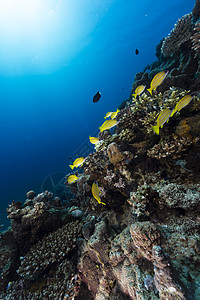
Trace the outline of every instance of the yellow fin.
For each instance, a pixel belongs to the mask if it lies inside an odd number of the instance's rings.
[[[74,166],[75,165],[69,165],[72,170],[73,170]]]
[[[104,131],[103,127],[101,125],[100,128],[99,126],[100,132]]]
[[[159,135],[159,126],[157,124],[156,126],[152,126],[153,131],[158,135]]]
[[[146,90],[152,95],[152,88],[150,87],[150,88]]]
[[[100,202],[97,203],[101,204],[106,205],[106,204],[100,201]]]

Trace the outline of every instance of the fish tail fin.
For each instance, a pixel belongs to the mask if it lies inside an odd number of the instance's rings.
[[[99,200],[99,204],[101,204],[106,205],[106,204],[100,201]]]
[[[137,94],[136,95],[136,93],[131,95],[134,97],[135,99]]]
[[[104,120],[105,119],[108,117],[104,116]]]
[[[159,135],[159,126],[157,124],[156,126],[152,126],[153,131],[158,135]]]
[[[69,165],[72,170],[74,169],[74,165]]]
[[[146,90],[152,95],[152,88],[150,87],[150,88]]]

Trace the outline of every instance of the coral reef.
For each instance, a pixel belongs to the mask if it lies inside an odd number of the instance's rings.
[[[77,221],[75,222],[67,223],[67,224],[50,234],[45,237],[31,248],[27,255],[25,255],[21,261],[21,264],[17,272],[21,277],[31,280],[34,280],[44,274],[47,268],[50,268],[51,264],[60,263],[60,261],[64,260],[70,250],[71,251],[76,245],[76,239],[78,238],[82,225]]]
[[[67,204],[47,190],[37,195],[34,191],[28,191],[25,202],[13,202],[7,209],[8,217],[11,221],[11,228],[0,235],[0,299],[14,299],[97,300],[160,300],[196,300],[200,298],[200,217],[200,96],[199,85],[200,81],[199,46],[198,36],[199,32],[200,1],[198,0],[192,12],[179,20],[170,35],[157,46],[158,61],[136,74],[131,93],[141,84],[149,87],[152,77],[162,70],[169,70],[168,75],[160,86],[150,95],[147,90],[135,98],[130,97],[128,101],[122,103],[120,111],[117,115],[117,125],[113,131],[106,130],[99,134],[99,142],[94,146],[94,151],[85,158],[80,170],[75,170],[77,180],[66,187],[71,190],[71,199]],[[159,135],[155,134],[151,127],[158,123],[158,117],[163,110],[173,111],[187,94],[191,100],[184,105],[159,127]],[[98,183],[99,196],[106,205],[101,205],[93,198],[92,187],[94,182]]]
[[[183,44],[190,39],[192,30],[193,29],[192,14],[193,13],[191,13],[184,16],[180,19],[178,21],[175,25],[174,29],[171,32],[168,37],[165,38],[162,44],[161,51],[162,53],[165,57],[174,55],[180,48],[182,45]]]
[[[25,200],[24,205],[20,202],[14,202],[7,208],[8,217],[11,221],[13,235],[18,242],[19,246],[21,250],[24,248],[29,247],[33,244],[39,239],[43,237],[46,233],[56,229],[63,225],[68,221],[69,217],[64,210],[60,209],[53,200],[52,194],[50,192],[46,191],[37,195],[32,191],[26,194],[30,197]]]

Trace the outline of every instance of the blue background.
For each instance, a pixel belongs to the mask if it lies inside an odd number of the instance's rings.
[[[44,69],[30,69],[29,56],[20,69],[7,57],[8,66],[2,58],[0,64],[0,211],[0,224],[5,222],[5,209],[12,200],[19,201],[24,201],[26,192],[33,188],[38,194],[45,177],[53,173],[60,172],[64,174],[69,172],[69,156],[75,159],[76,149],[83,143],[88,140],[88,136],[93,134],[104,121],[103,117],[107,111],[114,111],[123,100],[127,99],[130,93],[135,74],[143,70],[145,66],[156,60],[155,51],[157,45],[163,37],[166,37],[173,28],[176,21],[185,14],[190,12],[195,4],[195,0],[153,1],[148,0],[138,1],[123,0],[109,1],[101,1],[101,7],[97,4],[100,2],[86,0],[84,13],[87,20],[93,19],[93,24],[82,39],[80,50],[78,37],[74,46],[74,54],[69,57],[62,56],[62,64],[48,68],[48,58]],[[92,99],[97,90],[101,92],[102,97],[98,103],[93,104]],[[63,44],[59,50],[59,42],[54,50],[57,55],[63,51]],[[62,34],[74,28],[60,27]],[[93,10],[87,10],[87,2],[93,5]],[[62,11],[63,17],[68,8],[64,7]],[[139,55],[135,55],[135,48],[140,50]],[[64,43],[64,47],[68,47],[67,39]],[[52,41],[57,36],[51,35]],[[16,55],[12,52],[12,59]],[[102,9],[99,15],[98,9]]]

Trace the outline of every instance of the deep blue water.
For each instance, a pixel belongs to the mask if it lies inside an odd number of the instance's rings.
[[[51,57],[56,57],[54,65],[48,68],[48,56],[42,68],[30,68],[30,62],[31,58],[30,54],[18,59],[20,48],[13,48],[7,44],[2,36],[4,28],[0,28],[0,47],[4,50],[0,54],[0,154],[0,214],[0,224],[5,222],[5,209],[12,200],[19,201],[24,201],[26,192],[31,189],[40,192],[45,178],[54,173],[67,174],[70,170],[68,157],[75,158],[76,151],[82,143],[88,140],[88,136],[94,134],[104,121],[103,117],[107,111],[116,110],[119,104],[129,96],[135,74],[149,64],[156,60],[155,52],[156,46],[162,38],[168,35],[177,19],[190,12],[195,4],[194,0],[155,1],[145,0],[141,1],[121,0],[84,0],[85,7],[76,17],[76,6],[74,8],[74,22],[70,25],[57,27],[58,32],[52,32],[51,41],[47,48]],[[73,45],[73,25],[78,22],[84,22],[85,29],[89,28],[84,35],[74,35],[75,40]],[[69,45],[66,38],[62,44],[56,40],[56,34],[60,31],[63,37],[69,30],[72,36]],[[102,97],[98,103],[93,104],[92,99],[97,90],[102,93]],[[71,53],[69,57],[63,50],[71,46]],[[62,17],[67,13],[67,7],[63,6]],[[139,55],[135,55],[135,48],[139,48]],[[79,2],[70,0],[78,7]],[[62,55],[62,64],[57,58]],[[61,1],[51,1],[52,5]],[[26,39],[23,46],[26,52]],[[45,36],[43,41],[45,45]]]

